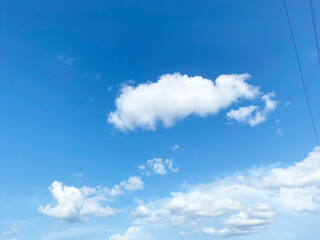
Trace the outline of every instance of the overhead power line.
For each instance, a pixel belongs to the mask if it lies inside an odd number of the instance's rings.
[[[287,8],[286,2],[287,1],[283,0],[284,5],[287,19],[288,21],[289,26],[291,35],[291,38],[293,43],[299,69],[302,83],[306,99],[308,107],[311,120],[315,137],[317,145],[318,148],[320,146],[319,141],[315,125],[313,116],[310,102],[304,78],[302,71],[299,57],[293,32],[289,16]],[[320,152],[319,148],[318,149]]]
[[[318,60],[319,66],[320,64],[320,59],[319,42],[317,30],[317,27],[315,17],[314,7],[313,0],[309,0],[311,12],[312,17],[313,27],[315,39],[317,52]]]

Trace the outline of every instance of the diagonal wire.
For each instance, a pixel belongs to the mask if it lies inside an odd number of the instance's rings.
[[[303,86],[306,99],[308,107],[311,120],[315,137],[318,149],[320,152],[319,145],[319,141],[315,125],[313,116],[310,102],[304,78],[302,71],[299,57],[295,41],[291,24],[287,8],[286,1],[284,0],[283,1],[289,26],[292,40],[293,42],[295,52],[299,68],[301,79]]]
[[[317,53],[319,65],[320,65],[320,59],[319,42],[317,30],[317,27],[315,17],[314,7],[313,0],[309,0],[311,12],[312,17],[313,27],[315,38]]]

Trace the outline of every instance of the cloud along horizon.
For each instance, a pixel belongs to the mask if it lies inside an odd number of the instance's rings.
[[[243,172],[239,172],[211,182],[189,185],[183,184],[178,191],[170,193],[167,197],[157,198],[150,196],[145,200],[139,199],[129,214],[132,221],[127,231],[122,234],[117,233],[110,235],[109,240],[146,239],[152,239],[152,228],[158,227],[176,230],[176,234],[189,235],[229,237],[233,236],[246,235],[263,232],[268,227],[275,227],[279,222],[279,216],[287,220],[290,215],[302,216],[306,214],[317,217],[320,213],[320,148],[315,148],[304,160],[280,168],[273,165],[265,167],[256,167]],[[60,182],[56,181],[51,184],[50,191],[56,201],[55,205],[38,206],[40,213],[53,218],[63,219],[72,223],[77,222],[86,223],[90,217],[105,218],[123,211],[121,207],[117,209],[109,206],[110,202],[115,200],[117,196],[143,189],[145,184],[138,175],[123,181],[111,188],[99,187],[92,188],[85,186],[79,188],[64,185]],[[156,164],[160,163],[168,170],[173,167],[173,162],[165,164],[166,160],[154,158],[145,164],[151,172]],[[154,175],[165,175],[162,168],[155,168]]]
[[[120,89],[120,94],[115,100],[116,110],[109,113],[108,122],[122,131],[133,131],[137,129],[154,130],[160,125],[166,128],[172,127],[178,122],[191,115],[203,117],[210,115],[216,114],[220,111],[227,108],[240,100],[253,100],[262,94],[258,87],[247,83],[247,80],[252,77],[248,73],[242,74],[238,74],[220,75],[215,81],[199,76],[191,77],[177,73],[172,74],[164,74],[155,82],[149,82],[140,84],[136,86],[125,85]],[[275,100],[270,99],[276,95],[272,92],[262,96],[262,100],[266,102],[266,107],[262,110],[258,111],[257,107],[252,109],[247,109],[247,119],[255,110],[255,117],[251,117],[252,126],[264,122],[268,114],[276,108]],[[230,114],[230,118],[237,119]]]
[[[131,214],[133,220],[132,225],[124,235],[117,234],[110,236],[109,240],[128,239],[149,239],[140,235],[147,236],[148,229],[158,226],[177,229],[177,234],[184,235],[213,235],[223,237],[245,235],[263,232],[267,226],[272,227],[273,222],[277,221],[277,216],[287,219],[289,215],[309,214],[311,216],[320,216],[320,155],[319,148],[315,148],[306,158],[286,167],[277,167],[272,166],[260,168],[254,168],[242,173],[238,173],[207,183],[192,185],[183,185],[180,191],[171,193],[168,197],[149,200],[145,202],[141,200]],[[127,238],[134,235],[135,237]]]

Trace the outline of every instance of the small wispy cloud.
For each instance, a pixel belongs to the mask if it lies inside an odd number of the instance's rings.
[[[63,64],[65,64],[71,66],[74,64],[72,63],[78,59],[74,58],[73,58],[63,54],[62,54],[58,56],[58,60]]]
[[[283,136],[283,132],[281,128],[277,128],[275,132],[277,135],[282,136]]]
[[[101,78],[101,74],[96,74],[95,73],[94,78],[99,79]]]
[[[177,144],[172,145],[174,146],[170,146],[170,149],[173,151],[179,150],[180,148],[181,147]]]
[[[109,85],[111,86],[108,86],[107,90],[110,91],[112,90],[114,86],[113,85]]]
[[[151,175],[151,173],[158,175],[167,175],[168,173],[168,171],[175,172],[179,172],[179,169],[180,168],[172,166],[174,165],[173,159],[166,159],[158,158],[155,158],[148,160],[146,164],[140,165],[138,167],[140,170],[141,171],[147,175]]]
[[[18,230],[14,227],[11,227],[10,230],[4,231],[0,234],[3,236],[15,235],[18,234]]]
[[[82,178],[85,176],[80,172],[75,172],[71,175],[75,178]]]
[[[233,109],[227,113],[227,118],[230,120],[234,120],[240,122],[242,122],[248,124],[252,127],[256,126],[266,121],[268,117],[269,113],[270,113],[276,109],[278,102],[272,98],[276,97],[275,96],[275,92],[270,92],[266,94],[264,94],[261,98],[261,99],[265,104],[264,108],[262,110],[260,107],[253,105],[242,107],[236,110]]]

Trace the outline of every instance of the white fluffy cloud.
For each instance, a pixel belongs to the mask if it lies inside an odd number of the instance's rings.
[[[248,122],[250,117],[252,117],[253,112],[258,109],[258,106],[250,105],[251,106],[242,107],[238,107],[240,108],[236,110],[232,109],[229,113],[228,111],[227,116],[229,119],[233,119],[240,122]]]
[[[185,118],[191,115],[196,115],[204,117],[210,114],[214,114],[236,102],[240,99],[252,99],[259,95],[259,88],[249,84],[245,81],[251,76],[248,74],[241,74],[221,75],[214,81],[199,76],[191,77],[178,73],[161,75],[157,82],[141,84],[135,87],[131,86],[124,86],[121,90],[120,96],[115,100],[116,106],[116,110],[109,113],[108,122],[123,131],[132,130],[139,128],[151,130],[155,130],[158,123],[162,123],[166,127],[172,127],[177,121]]]
[[[101,218],[104,218],[108,216],[116,213],[116,209],[112,209],[107,205],[105,205],[107,198],[103,192],[99,189],[95,188],[83,187],[79,189],[75,187],[71,186],[63,186],[61,182],[54,181],[49,189],[54,198],[56,199],[57,203],[53,207],[50,203],[44,207],[40,206],[39,209],[40,212],[45,215],[56,218],[65,219],[71,222],[83,222],[87,221],[90,216]]]
[[[109,237],[109,240],[141,240],[142,238],[143,233],[141,227],[131,227],[123,234],[125,235],[117,234],[113,235]]]
[[[291,187],[293,188],[298,187],[311,186],[313,185],[320,186],[320,153],[316,148],[313,152],[309,153],[308,157],[301,162],[297,162],[293,165],[286,168],[276,168],[272,169],[268,175],[264,179],[268,185],[275,187]]]
[[[230,120],[234,120],[239,122],[243,122],[248,124],[251,126],[255,126],[266,121],[269,114],[271,112],[275,110],[277,105],[277,101],[274,100],[275,94],[276,93],[272,92],[266,94],[261,97],[262,101],[264,101],[265,105],[263,109],[260,109],[258,106],[252,105],[244,107],[240,107],[236,110],[233,109],[227,113],[227,118]]]
[[[41,213],[50,217],[67,220],[71,222],[86,222],[91,217],[104,218],[111,215],[114,215],[118,210],[110,207],[107,203],[113,197],[123,194],[125,190],[131,191],[140,190],[142,189],[144,184],[140,178],[141,177],[131,177],[127,180],[122,182],[111,189],[98,187],[94,188],[86,187],[78,188],[71,186],[65,186],[60,182],[56,181],[52,183],[49,189],[51,193],[56,201],[56,205],[49,204],[45,206],[40,206],[39,210]]]
[[[149,174],[153,173],[157,175],[167,175],[169,170],[170,171],[175,172],[179,172],[179,169],[180,168],[172,166],[174,165],[173,159],[166,159],[158,158],[154,158],[150,160],[147,160],[147,163],[139,166],[139,169],[145,173],[147,175],[151,175]]]
[[[144,186],[144,184],[140,177],[135,176],[133,177],[129,177],[129,179],[123,182],[122,181],[120,185],[124,187],[124,189],[131,191],[140,190],[142,190]]]
[[[131,212],[135,219],[135,225],[148,227],[161,224],[168,224],[172,226],[181,228],[187,231],[181,231],[180,234],[216,235],[225,236],[242,235],[256,233],[263,231],[266,226],[272,224],[278,214],[298,214],[302,212],[311,212],[315,214],[320,214],[320,153],[316,148],[303,160],[291,166],[283,168],[277,168],[273,167],[265,168],[255,168],[245,173],[232,175],[223,179],[206,184],[192,185],[184,186],[184,190],[172,193],[168,198],[154,200],[144,203],[140,201],[136,210]]]

